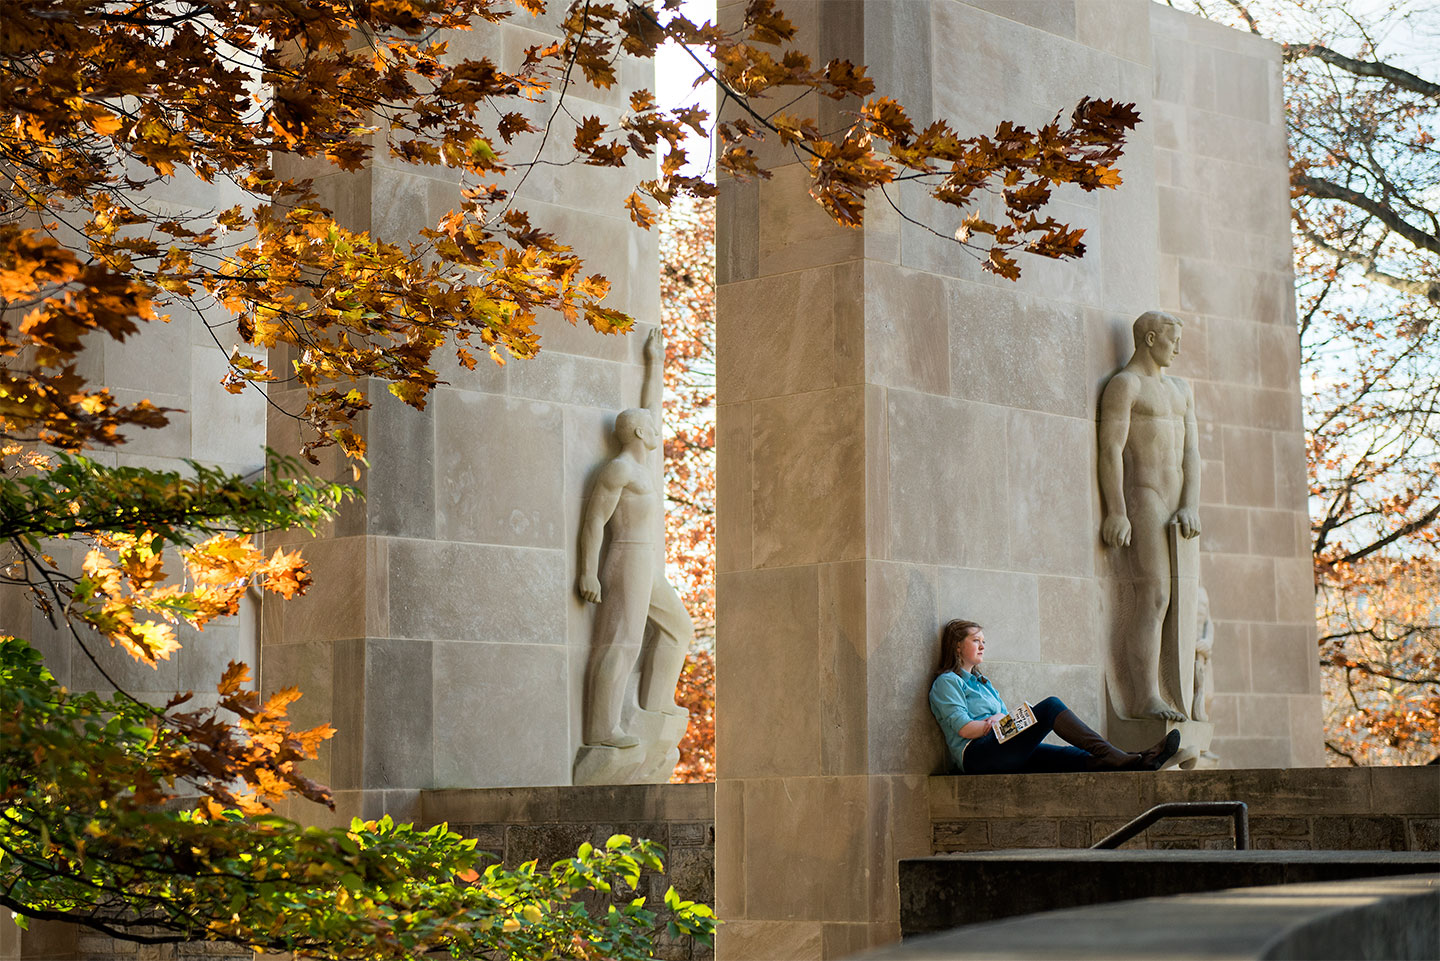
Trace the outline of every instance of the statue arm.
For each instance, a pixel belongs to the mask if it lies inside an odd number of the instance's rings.
[[[662,431],[663,364],[664,354],[663,333],[658,325],[648,334],[643,350],[645,365],[645,371],[641,393],[641,406],[649,411],[656,431]]]
[[[1179,508],[1174,519],[1184,537],[1190,538],[1200,534],[1198,503],[1201,468],[1201,459],[1198,446],[1198,428],[1192,389],[1185,384],[1186,406],[1184,421],[1184,443],[1182,457],[1182,484]]]
[[[1123,453],[1130,427],[1130,418],[1137,391],[1133,377],[1121,370],[1107,385],[1102,395],[1099,430],[1098,473],[1104,513],[1101,532],[1103,542],[1110,547],[1129,546],[1131,531],[1123,491]]]
[[[601,588],[598,578],[599,563],[604,527],[614,513],[624,486],[623,471],[612,460],[600,473],[582,516],[579,539],[579,568],[578,591],[585,600],[592,603],[599,603],[601,599]]]

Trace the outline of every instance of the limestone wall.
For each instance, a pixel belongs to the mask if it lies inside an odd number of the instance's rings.
[[[1027,258],[1018,284],[982,273],[972,257],[943,238],[959,223],[913,190],[895,192],[909,222],[872,195],[863,230],[835,228],[804,192],[805,169],[778,152],[772,181],[722,184],[718,223],[718,488],[717,889],[722,957],[834,957],[896,936],[893,863],[929,845],[919,785],[942,768],[943,746],[925,702],[943,622],[965,616],[987,625],[986,672],[1011,702],[1055,694],[1103,725],[1107,577],[1096,470],[1096,406],[1105,381],[1131,354],[1130,324],[1141,311],[1162,307],[1186,322],[1177,372],[1195,386],[1203,458],[1201,571],[1216,621],[1216,749],[1226,766],[1321,765],[1319,695],[1308,562],[1297,338],[1293,328],[1285,146],[1277,46],[1142,0],[826,2],[785,3],[819,63],[839,56],[868,64],[879,93],[897,96],[921,123],[944,116],[963,133],[987,131],[1002,119],[1044,124],[1086,95],[1135,102],[1144,121],[1127,148],[1118,191],[1057,190],[1054,215],[1086,229],[1086,258],[1073,264]],[[831,129],[856,105],[804,102],[789,108]]]
[[[140,332],[120,342],[93,332],[85,337],[76,370],[95,386],[106,387],[122,403],[132,404],[147,398],[157,406],[172,408],[167,426],[159,429],[127,428],[121,432],[127,442],[115,448],[86,450],[85,456],[105,465],[186,472],[185,459],[193,459],[243,475],[262,469],[265,462],[265,398],[254,389],[232,396],[221,385],[229,354],[239,341],[233,322],[209,327],[182,301],[163,308],[169,320],[140,324]],[[44,654],[46,664],[62,685],[79,690],[114,691],[104,677],[107,673],[130,694],[160,705],[178,691],[196,691],[195,707],[216,703],[215,686],[230,660],[257,665],[257,604],[245,603],[239,616],[214,620],[201,632],[177,624],[182,650],[152,669],[88,631],[81,632],[98,665],[85,656],[63,625],[57,631],[22,593],[0,589],[0,629],[28,640]],[[229,207],[243,199],[237,188],[204,183],[189,175],[178,175],[145,203],[158,216]],[[46,549],[62,564],[78,571],[87,547],[58,540]],[[84,238],[62,226],[56,235],[73,249],[85,250]],[[173,552],[165,564],[172,576],[184,570]]]
[[[608,455],[615,412],[638,404],[645,325],[629,336],[607,336],[542,315],[540,358],[497,366],[481,354],[476,371],[461,370],[451,353],[437,355],[436,369],[447,383],[432,394],[424,412],[404,406],[373,381],[367,388],[373,407],[363,420],[370,466],[360,483],[367,497],[315,542],[284,536],[275,543],[302,543],[315,569],[316,586],[305,599],[267,606],[264,655],[266,688],[297,684],[306,694],[292,712],[308,724],[329,720],[342,732],[327,747],[315,774],[358,807],[365,792],[427,788],[567,784],[581,736],[580,695],[590,640],[590,613],[575,593],[577,525],[593,469]],[[619,172],[575,165],[533,167],[517,196],[536,227],[553,231],[614,284],[609,300],[647,326],[658,319],[658,266],[655,235],[633,227],[620,205],[644,167]],[[460,200],[444,169],[397,165],[380,151],[371,169],[358,175],[330,174],[317,183],[347,225],[395,240],[434,224]],[[527,47],[551,41],[565,3],[540,19],[521,16],[451,38],[453,55],[491,58],[504,69],[517,69]],[[564,95],[571,114],[617,120],[634,87],[652,85],[648,64],[623,60],[618,87],[602,92],[577,84]],[[294,422],[272,413],[270,442],[281,449],[299,444]],[[534,160],[540,141],[522,138],[504,152],[513,163]],[[565,160],[572,137],[557,127],[542,159]],[[550,117],[554,93],[526,109],[538,126]],[[325,468],[348,481],[348,468],[331,458]],[[276,397],[292,409],[302,403],[297,392]]]

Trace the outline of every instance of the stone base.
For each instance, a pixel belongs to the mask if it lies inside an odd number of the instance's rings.
[[[1181,732],[1181,748],[1162,769],[1167,770],[1181,769],[1186,770],[1218,767],[1219,757],[1209,751],[1214,735],[1214,723],[1189,720],[1177,722],[1154,719],[1130,720],[1118,718],[1111,714],[1107,734],[1108,740],[1124,750],[1137,752],[1148,748],[1166,736],[1171,729]]]
[[[629,748],[583,745],[577,753],[571,783],[578,785],[667,783],[679,759],[678,745],[688,727],[688,712],[676,706],[672,711],[652,712],[637,708],[626,718],[625,731],[641,740],[639,744]]]

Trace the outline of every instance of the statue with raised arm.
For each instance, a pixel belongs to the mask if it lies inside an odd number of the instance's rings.
[[[621,451],[600,468],[583,513],[579,538],[579,595],[597,606],[591,652],[587,671],[584,711],[584,745],[638,751],[640,755],[631,760],[598,762],[577,762],[576,783],[616,783],[643,778],[657,762],[642,766],[641,758],[655,752],[661,728],[679,733],[659,754],[671,754],[684,732],[687,712],[674,703],[674,693],[694,628],[677,592],[665,577],[663,477],[660,464],[663,343],[659,329],[651,332],[644,346],[645,370],[640,407],[619,412],[613,432]],[[638,704],[629,695],[629,685],[638,665]],[[608,530],[609,542],[602,561],[602,543]],[[637,730],[626,730],[626,721],[633,721]]]
[[[1142,314],[1133,324],[1134,352],[1127,364],[1110,379],[1102,394],[1099,423],[1099,484],[1105,510],[1100,534],[1106,547],[1124,551],[1130,614],[1112,635],[1108,676],[1112,702],[1120,717],[1181,721],[1187,718],[1193,693],[1195,604],[1198,585],[1196,537],[1200,531],[1198,512],[1200,461],[1194,401],[1189,383],[1165,372],[1179,352],[1183,324],[1178,318],[1159,310]]]

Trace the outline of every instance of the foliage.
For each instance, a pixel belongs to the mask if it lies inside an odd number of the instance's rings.
[[[442,32],[487,27],[517,12],[541,14],[542,0],[413,0],[358,5],[342,0],[276,5],[223,0],[116,4],[106,0],[25,0],[7,5],[0,64],[0,174],[7,186],[0,212],[0,297],[25,320],[0,323],[0,354],[28,357],[0,372],[0,411],[6,434],[67,446],[117,442],[122,426],[164,424],[165,412],[145,402],[125,406],[85,381],[74,361],[87,331],[123,339],[168,308],[187,305],[215,328],[234,316],[239,341],[254,348],[292,347],[292,375],[309,393],[301,418],[315,431],[304,452],[337,443],[352,456],[363,454],[363,440],[348,426],[367,401],[343,382],[378,377],[404,402],[420,408],[438,380],[431,357],[448,342],[466,368],[477,362],[466,346],[475,342],[497,361],[536,354],[536,312],[549,308],[608,333],[628,329],[630,318],[603,303],[609,282],[589,276],[569,246],[533,226],[503,179],[541,163],[507,154],[567,136],[577,162],[613,168],[663,155],[658,177],[641,180],[624,205],[636,224],[654,223],[652,203],[713,194],[713,185],[682,173],[684,129],[702,130],[708,115],[697,107],[662,111],[647,90],[634,91],[620,120],[559,119],[566,89],[581,79],[600,89],[616,84],[617,56],[651,57],[664,42],[692,43],[713,55],[720,87],[747,115],[720,124],[722,169],[739,176],[766,176],[748,145],[771,132],[810,159],[813,196],[841,223],[859,224],[865,192],[900,179],[923,180],[940,200],[960,210],[995,192],[1006,214],[994,223],[970,212],[958,240],[983,254],[987,268],[1014,278],[1019,249],[1049,257],[1079,257],[1081,232],[1039,213],[1057,182],[1092,190],[1115,185],[1123,135],[1139,121],[1131,106],[1083,99],[1069,119],[1032,131],[1005,123],[992,136],[960,137],[941,121],[917,131],[897,102],[881,96],[859,104],[852,125],[834,135],[819,133],[813,121],[751,106],[766,90],[813,90],[837,100],[873,93],[863,68],[839,60],[820,66],[793,46],[794,28],[769,0],[751,0],[737,33],[689,22],[669,0],[661,8],[578,0],[562,19],[562,38],[530,49],[516,70],[449,55]],[[463,188],[456,208],[418,237],[387,240],[348,229],[323,207],[309,179],[286,177],[284,170],[359,170],[378,148],[399,164],[447,168]],[[139,192],[183,176],[231,183],[247,199],[223,210],[154,211]],[[281,376],[237,348],[230,353],[232,389]],[[528,118],[529,105],[549,98],[553,109],[544,130]]]
[[[1431,630],[1416,618],[1432,588],[1440,515],[1440,339],[1440,211],[1434,186],[1440,181],[1440,85],[1412,71],[1403,43],[1407,31],[1434,34],[1434,7],[1402,0],[1362,10],[1334,0],[1195,0],[1199,11],[1282,42],[1291,155],[1299,327],[1305,397],[1317,601],[1329,701],[1327,736],[1336,763],[1419,757],[1440,731],[1433,707],[1440,661]],[[1426,680],[1406,684],[1391,676],[1398,662],[1406,676]]]
[[[666,538],[667,567],[696,626],[697,647],[687,655],[675,699],[690,712],[689,725],[679,745],[680,757],[671,780],[683,782],[714,781],[715,473],[714,201],[676,202],[661,220],[661,317],[666,347],[664,406],[665,410]]]
[[[27,644],[7,637],[0,649],[0,904],[35,918],[61,918],[142,943],[218,940],[319,958],[420,958],[440,949],[455,957],[544,958],[646,958],[656,914],[636,896],[594,917],[577,898],[586,892],[636,889],[642,871],[661,871],[659,846],[617,834],[602,852],[584,844],[574,857],[542,871],[532,861],[513,871],[481,863],[487,855],[443,825],[422,831],[404,823],[352,821],[348,829],[304,828],[276,816],[246,816],[208,804],[194,810],[160,806],[196,789],[209,802],[227,792],[215,776],[236,771],[200,739],[168,729],[153,710],[129,700],[60,689]],[[680,900],[671,889],[665,903],[671,936],[692,935],[708,942],[713,923],[709,908]],[[219,692],[232,699],[244,670],[233,664]],[[250,744],[266,740],[255,729]]]
[[[1433,558],[1399,562],[1384,557],[1367,559],[1355,565],[1343,587],[1326,581],[1321,587],[1321,653],[1327,700],[1326,738],[1332,755],[1349,764],[1423,764],[1440,755],[1440,736],[1435,719],[1440,718],[1440,569]]]
[[[89,657],[91,630],[149,664],[172,654],[177,622],[200,626],[231,611],[253,583],[288,597],[304,591],[309,577],[297,555],[257,551],[252,534],[326,519],[347,492],[296,476],[292,463],[272,460],[270,477],[252,483],[192,463],[184,473],[108,467],[74,456],[47,463],[16,443],[72,450],[123,443],[126,429],[164,426],[170,412],[147,401],[127,403],[90,381],[82,351],[105,337],[122,342],[178,310],[199,318],[229,357],[228,390],[293,381],[304,389],[305,458],[332,444],[358,460],[365,450],[353,420],[369,403],[352,382],[374,377],[415,408],[438,382],[435,351],[452,349],[461,366],[535,356],[540,310],[614,334],[632,320],[604,302],[610,285],[515,205],[515,193],[550,141],[568,144],[572,162],[604,167],[660,164],[624,201],[631,220],[649,227],[657,204],[714,194],[714,186],[684,174],[683,130],[703,130],[704,110],[661,111],[642,89],[614,124],[564,109],[572,85],[614,86],[618,56],[651,57],[661,42],[691,43],[713,57],[719,87],[746,115],[720,124],[720,168],[735,176],[766,176],[751,147],[772,134],[808,160],[814,197],[839,223],[859,224],[867,191],[916,180],[964,217],[954,239],[1001,276],[1019,276],[1018,252],[1078,258],[1082,232],[1041,213],[1055,184],[1114,188],[1124,135],[1139,121],[1131,106],[1084,98],[1068,117],[1034,131],[1003,123],[991,136],[961,137],[940,121],[917,131],[898,102],[873,93],[862,66],[811,63],[771,0],[749,0],[737,32],[688,22],[668,0],[659,7],[578,0],[560,19],[560,37],[530,49],[513,69],[450,54],[446,32],[491,28],[509,15],[543,15],[544,0],[326,0],[258,4],[245,0],[17,0],[6,5],[0,64],[0,429],[9,477],[0,488],[0,532],[15,553],[3,578],[26,589]],[[21,641],[3,641],[1,902],[31,917],[67,916],[135,940],[213,938],[320,956],[412,957],[434,946],[458,954],[636,956],[649,915],[640,903],[592,920],[574,896],[655,865],[653,846],[588,851],[552,870],[474,875],[474,848],[440,828],[426,833],[384,822],[332,833],[302,829],[264,813],[288,792],[324,803],[329,793],[298,772],[330,730],[293,731],[285,715],[294,689],[261,702],[236,664],[219,681],[217,707],[187,711],[188,694],[159,710],[123,694],[111,700],[59,690]],[[346,227],[322,203],[312,178],[361,168],[378,154],[393,164],[443,169],[458,182],[456,208],[414,237],[378,237]],[[844,129],[821,134],[813,121],[760,106],[770,92],[815,92],[855,107]],[[182,200],[209,183],[242,199],[220,210]],[[45,553],[56,537],[88,548],[78,571]],[[675,923],[703,937],[707,912],[671,899]],[[171,584],[164,568],[177,555],[184,575]]]
[[[686,732],[679,745],[680,757],[671,780],[677,782],[709,782],[715,780],[715,655],[712,649],[698,648],[688,653],[677,688],[676,703],[686,708],[690,715]]]
[[[667,564],[703,643],[713,642],[714,627],[715,449],[714,202],[706,200],[692,203],[675,203],[660,224],[661,316],[666,348],[664,400]]]

